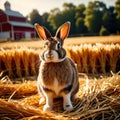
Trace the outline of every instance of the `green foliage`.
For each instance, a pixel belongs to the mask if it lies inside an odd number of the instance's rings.
[[[103,26],[102,26],[99,33],[100,36],[106,36],[110,34],[108,30]]]
[[[74,25],[76,25],[76,29],[78,34],[82,34],[87,32],[87,28],[84,23],[84,18],[80,17],[76,20],[76,24]]]
[[[75,17],[76,19],[80,17],[84,18],[85,17],[84,12],[86,8],[84,4],[78,4],[80,5],[76,6]]]
[[[116,23],[117,21],[117,31],[120,35],[120,0],[116,0],[115,5],[115,10],[117,15],[116,19],[117,17]]]
[[[107,30],[111,33],[116,33],[117,27],[116,29],[117,25],[116,18],[116,14],[114,12],[114,7],[109,7],[104,13],[102,18],[103,24],[104,25],[106,29],[109,29]]]
[[[53,33],[55,33],[55,32],[60,25],[61,25],[63,20],[62,19],[62,15],[59,9],[57,8],[55,8],[51,10],[49,16],[48,17],[48,21],[50,25],[53,29]]]
[[[116,0],[115,5],[115,9],[117,14],[117,18],[120,19],[120,0]]]
[[[85,15],[85,24],[87,27],[89,32],[94,33],[98,33],[101,27],[102,23],[102,16],[106,8],[105,4],[103,2],[95,1],[93,2],[89,2],[88,6],[85,11],[84,13]]]
[[[29,22],[34,25],[35,23],[42,24],[43,24],[42,20],[42,16],[39,14],[38,10],[34,9],[33,9],[31,13],[29,14],[29,18],[30,18]]]
[[[116,23],[117,21],[116,25],[117,23],[117,34],[120,34],[120,19],[117,19]]]
[[[50,13],[48,20],[50,24],[53,28],[54,32],[55,32],[60,25],[67,21],[70,21],[71,23],[71,29],[70,33],[75,34],[76,33],[75,30],[76,32],[75,27],[75,6],[74,5],[70,3],[68,4],[69,3],[64,3],[63,6],[64,9],[61,11],[57,9],[53,9]]]
[[[68,21],[72,22],[71,23],[70,35],[71,34],[76,34],[76,30],[75,21],[75,6],[71,3],[67,3],[63,4],[64,9],[65,10],[61,11],[61,13],[63,16],[63,22]]]
[[[33,11],[28,15],[29,19],[29,22],[33,24],[36,23],[43,25],[48,28],[51,32],[53,34],[55,34],[55,32],[60,25],[67,21],[69,21],[71,22],[70,35],[82,34],[89,35],[98,35],[100,32],[102,28],[101,26],[103,26],[108,30],[110,34],[113,34],[120,33],[120,0],[116,0],[115,5],[108,8],[106,6],[104,3],[105,2],[95,1],[89,2],[88,6],[83,5],[85,4],[80,4],[76,6],[72,3],[64,3],[63,5],[63,9],[61,10],[58,8],[56,8],[52,9],[48,14],[47,12],[42,15],[41,15],[38,13],[40,12],[35,9],[31,10]]]
[[[75,5],[72,3],[65,3],[64,2],[63,7],[65,11],[74,10],[75,9]]]

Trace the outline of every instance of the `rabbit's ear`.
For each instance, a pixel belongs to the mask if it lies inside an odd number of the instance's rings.
[[[52,37],[51,33],[47,30],[48,29],[44,27],[39,25],[40,24],[35,23],[37,24],[34,25],[36,30],[38,34],[41,39],[46,40],[48,38]]]
[[[56,37],[57,37],[63,40],[68,36],[70,28],[70,22],[67,22],[65,23],[59,27],[56,33]]]

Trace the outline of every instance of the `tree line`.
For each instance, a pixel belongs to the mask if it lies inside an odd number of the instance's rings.
[[[34,25],[36,23],[37,23],[44,26],[50,30],[52,34],[54,34],[58,27],[62,24],[67,21],[70,21],[71,23],[70,35],[72,36],[83,35],[105,35],[116,34],[120,34],[120,0],[116,0],[114,6],[107,7],[105,3],[100,1],[95,1],[89,2],[87,6],[83,5],[85,4],[80,4],[76,6],[72,3],[65,3],[63,4],[63,8],[61,11],[59,8],[55,8],[50,11],[49,13],[47,12],[46,12],[41,15],[40,15],[38,10],[34,8],[28,16],[29,18],[29,22]]]

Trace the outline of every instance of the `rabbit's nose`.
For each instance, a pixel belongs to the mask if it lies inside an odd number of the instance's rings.
[[[53,55],[51,51],[47,51],[46,53],[46,57],[49,58],[53,57]]]
[[[53,57],[53,55],[51,54],[46,54],[46,57],[49,58]]]

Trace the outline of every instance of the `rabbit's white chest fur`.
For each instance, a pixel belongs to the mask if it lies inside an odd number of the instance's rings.
[[[58,95],[60,90],[61,90],[61,88],[58,83],[58,80],[55,78],[54,80],[53,89],[56,94],[57,95]]]

